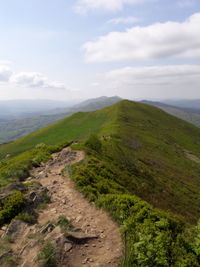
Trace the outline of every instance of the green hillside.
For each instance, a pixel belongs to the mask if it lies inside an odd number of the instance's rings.
[[[75,140],[81,141],[73,147],[83,149],[88,153],[85,161],[68,169],[78,188],[90,201],[94,201],[97,205],[109,211],[112,216],[122,227],[126,245],[126,252],[124,266],[200,266],[199,238],[200,236],[198,228],[192,227],[188,224],[196,224],[200,214],[200,181],[199,177],[200,169],[200,129],[188,123],[166,113],[158,108],[135,102],[125,100],[111,106],[95,112],[77,113],[61,121],[7,145],[0,147],[1,158],[0,165],[0,181],[2,185],[14,181],[28,177],[28,169],[33,166],[38,166],[41,161],[48,161],[51,153],[60,149],[68,142]],[[9,153],[10,157],[4,158]]]
[[[18,139],[36,131],[42,128],[50,125],[77,112],[86,112],[98,110],[107,107],[120,101],[122,99],[116,96],[114,97],[101,97],[93,99],[88,100],[80,103],[74,106],[66,108],[59,108],[41,112],[37,114],[33,113],[21,116],[16,111],[16,118],[8,119],[2,117],[2,120],[0,117],[0,143],[7,143]],[[44,102],[40,103],[39,107],[42,108],[42,103],[46,106],[48,102]],[[29,107],[28,103],[26,107]],[[18,105],[20,106],[21,101]]]
[[[57,145],[63,142],[75,140],[82,140],[87,137],[93,132],[101,136],[113,137],[102,140],[104,155],[125,172],[119,183],[127,186],[129,191],[143,198],[158,207],[171,210],[176,213],[187,217],[188,221],[195,222],[199,215],[200,209],[200,197],[199,193],[200,183],[199,175],[200,171],[200,165],[198,161],[200,157],[200,130],[194,126],[167,114],[159,109],[144,104],[128,101],[122,101],[114,105],[98,111],[85,113],[77,113],[51,126],[42,129],[34,133],[7,145],[2,146],[0,149],[1,158],[7,154],[16,154],[34,148],[37,144],[44,143],[47,145]],[[189,159],[189,154],[193,160]]]
[[[106,119],[106,115],[100,112],[88,113],[83,113],[79,112],[50,126],[46,127],[27,136],[17,140],[11,143],[0,147],[0,156],[1,158],[7,154],[17,154],[32,148],[36,145],[40,143],[44,143],[48,145],[54,145],[63,142],[67,140],[73,140],[82,138],[86,137],[90,135],[90,133],[94,133],[99,132],[103,125]]]
[[[161,102],[150,101],[144,100],[141,102],[143,103],[157,107],[163,110],[171,115],[175,116],[181,119],[193,124],[198,127],[200,127],[200,114],[199,109],[191,108],[176,106],[169,105]]]

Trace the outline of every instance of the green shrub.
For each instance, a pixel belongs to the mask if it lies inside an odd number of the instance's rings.
[[[174,266],[181,267],[200,266],[200,251],[199,247],[200,241],[200,226],[196,229],[192,228],[188,232],[188,225],[184,223],[181,217],[176,216],[171,213],[165,212],[154,208],[145,201],[134,195],[130,195],[125,187],[118,183],[123,180],[124,172],[114,165],[99,159],[89,156],[83,165],[77,164],[73,165],[70,169],[70,173],[78,188],[89,201],[94,201],[98,207],[102,208],[108,211],[115,221],[121,225],[121,230],[125,245],[125,254],[123,266],[130,267],[130,266],[153,267]]]
[[[34,224],[36,221],[36,215],[34,214],[30,214],[26,212],[23,212],[19,214],[13,219],[16,220],[21,220],[29,224]]]
[[[41,187],[41,183],[35,180],[31,181],[23,183],[25,187],[29,187],[32,186],[37,188]]]
[[[21,212],[25,205],[25,196],[20,192],[18,191],[9,197],[1,201],[0,206],[1,207],[0,214],[0,225],[2,225],[11,221],[15,216]]]
[[[67,233],[67,232],[72,230],[73,228],[73,227],[68,219],[64,216],[59,216],[57,224],[58,225],[60,226],[61,230],[63,233]]]
[[[101,142],[96,135],[93,134],[86,140],[85,145],[85,146],[97,152],[100,152],[101,150],[102,145]]]

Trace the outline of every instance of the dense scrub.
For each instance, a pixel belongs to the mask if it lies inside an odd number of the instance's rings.
[[[1,201],[0,202],[0,226],[11,221],[15,216],[21,212],[25,205],[25,195],[18,191],[9,197]]]
[[[90,201],[94,201],[98,206],[108,210],[112,217],[120,224],[125,244],[125,253],[123,266],[153,266],[182,266],[200,266],[199,236],[200,234],[197,227],[193,227],[185,223],[182,218],[167,212],[156,209],[152,206],[138,197],[131,195],[125,187],[118,182],[120,175],[124,175],[116,168],[110,167],[110,163],[102,160],[102,154],[99,159],[95,151],[96,157],[90,155],[84,164],[77,164],[67,169],[69,170],[78,188]]]

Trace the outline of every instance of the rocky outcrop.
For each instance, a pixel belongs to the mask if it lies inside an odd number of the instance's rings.
[[[13,238],[14,238],[22,232],[27,226],[27,224],[21,220],[14,220],[16,221],[12,221],[9,225],[5,233],[5,236],[9,236]]]

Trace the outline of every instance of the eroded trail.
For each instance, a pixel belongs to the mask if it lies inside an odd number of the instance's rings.
[[[80,151],[73,151],[69,148],[66,148],[59,153],[52,154],[53,160],[42,167],[34,169],[32,173],[32,176],[37,178],[44,187],[47,187],[51,194],[51,202],[46,209],[39,212],[38,224],[30,227],[26,227],[18,238],[13,246],[14,250],[18,251],[20,248],[21,266],[38,266],[35,260],[40,249],[39,243],[27,240],[26,236],[31,233],[36,234],[39,229],[49,221],[56,221],[60,216],[64,216],[68,218],[77,231],[80,231],[83,235],[95,238],[88,238],[87,242],[76,242],[68,243],[59,266],[79,267],[80,266],[110,266],[114,267],[119,265],[120,258],[122,257],[122,243],[118,227],[109,217],[104,211],[98,209],[92,204],[87,201],[75,188],[73,181],[68,177],[64,177],[61,173],[62,170],[66,165],[81,161],[84,157],[84,152]],[[59,240],[60,233],[56,226],[54,230],[49,232],[44,238],[46,239],[51,238]]]

